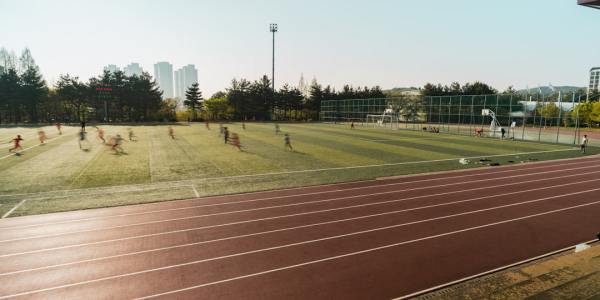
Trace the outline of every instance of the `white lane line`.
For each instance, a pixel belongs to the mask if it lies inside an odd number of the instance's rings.
[[[194,184],[191,185],[191,186],[196,197],[200,197],[199,193],[196,188]]]
[[[423,290],[410,294],[398,297],[392,300],[400,300],[412,298],[420,295],[438,290],[457,284],[476,278],[484,276],[504,270],[540,259],[564,252],[575,248],[577,246],[575,245],[564,248],[534,257],[530,258],[514,263],[490,270],[477,274],[466,277]],[[583,242],[583,243],[588,244],[598,241],[597,239]]]
[[[477,183],[486,181],[499,180],[496,178],[485,179],[439,185],[405,189],[382,192],[368,194],[364,194],[319,200],[277,205],[255,208],[214,213],[201,215],[195,215],[183,217],[136,223],[106,227],[57,233],[53,234],[41,235],[4,240],[0,240],[1,243],[60,236],[72,234],[90,232],[116,229],[162,223],[177,221],[203,218],[217,216],[267,210],[272,209],[305,205],[320,203],[339,201],[343,200],[380,195],[391,194],[403,192],[423,190],[428,190],[435,187],[443,187]],[[593,168],[597,168],[597,166],[582,167],[567,169],[517,175],[512,176],[511,179],[518,177],[524,177],[542,174],[561,172],[572,170],[579,170]],[[482,187],[473,189],[459,190],[457,192],[476,190],[502,186],[522,184],[523,180],[515,183]],[[580,173],[567,176],[561,176],[554,178],[546,178],[530,181],[530,182],[583,175]],[[592,174],[600,171],[590,172],[584,174]],[[371,206],[375,203],[369,203]]]
[[[2,219],[6,218],[17,209],[27,201],[27,199],[24,199],[21,201],[11,209],[7,212],[1,217]]]
[[[457,157],[445,159],[404,162],[354,166],[313,169],[279,172],[274,172],[254,174],[249,174],[232,176],[214,177],[203,178],[174,181],[169,181],[159,182],[164,184],[181,183],[187,183],[195,181],[228,180],[241,178],[254,177],[277,175],[282,175],[328,171],[369,168],[376,167],[395,166],[415,164],[421,164],[438,162],[453,161],[460,158],[471,159],[497,157],[511,156],[548,153],[556,152],[579,151],[579,148],[568,148],[570,149],[549,150],[545,151],[527,152],[493,155],[485,155],[469,157]],[[2,194],[0,197],[25,196],[46,193],[52,193],[50,192],[40,192],[38,193]],[[112,186],[112,188],[139,186],[144,186],[149,184],[136,184],[132,185]],[[55,192],[81,191],[85,191],[89,189],[73,189],[69,190],[58,190]],[[288,190],[305,188],[307,187],[296,187],[298,188],[280,189],[281,190]],[[223,195],[222,197],[231,196],[229,195]],[[341,184],[339,183],[335,183],[330,185]]]
[[[398,193],[403,192],[422,190],[427,190],[436,187],[443,187],[467,184],[472,184],[478,182],[483,182],[493,180],[497,180],[497,178],[490,178],[486,179],[475,180],[468,182],[463,182],[443,184],[439,185],[397,190],[376,193],[356,195],[320,200],[300,202],[289,204],[284,204],[238,210],[200,215],[195,215],[184,217],[168,219],[121,225],[99,228],[80,230],[51,234],[26,237],[16,239],[0,240],[0,243],[13,242],[17,241],[51,237],[73,234],[78,233],[90,232],[131,227],[186,220],[234,214],[257,211],[296,206],[307,205],[318,203],[330,202],[365,197]],[[511,179],[517,177],[525,177],[540,174],[544,174],[568,171],[573,170],[579,170],[592,168],[596,168],[596,166],[583,167],[535,173],[524,174],[511,176]],[[493,187],[521,184],[524,182],[522,181],[513,183],[482,187],[478,189],[485,189]],[[569,176],[561,176],[554,178],[546,178],[530,181],[530,182],[583,175],[580,173]],[[592,174],[600,171],[590,172],[584,174]],[[458,191],[470,191],[468,189]]]
[[[450,194],[456,192],[446,192],[437,194],[418,196],[402,199],[371,203],[309,212],[286,215],[241,221],[236,222],[205,226],[158,233],[148,234],[114,239],[101,241],[78,244],[54,247],[50,248],[34,250],[23,252],[0,255],[0,258],[8,257],[59,250],[117,242],[173,234],[214,228],[218,228],[235,225],[271,220],[279,219],[298,216],[308,215],[341,210],[399,202],[430,197]],[[539,190],[544,190],[552,187],[542,187],[533,189],[526,190],[493,195],[489,195],[458,201],[406,209],[390,212],[393,213],[398,213],[435,207],[455,204],[459,203],[510,195]],[[561,187],[597,181],[600,179],[594,179],[578,182],[551,186],[554,187]],[[355,220],[370,217],[370,215],[358,217],[348,219]],[[386,215],[386,213],[371,215],[374,216]],[[486,189],[486,188],[471,189],[473,190]],[[585,173],[579,175],[588,175]],[[533,180],[540,181],[544,179]],[[330,223],[326,221],[324,224]]]
[[[61,135],[60,135],[57,137],[47,140],[45,144],[37,144],[33,146],[23,149],[16,153],[14,153],[0,157],[0,160],[16,155],[18,153],[24,152],[31,149],[39,146],[44,145],[54,140],[67,136],[66,132],[65,134]]]
[[[407,241],[382,246],[335,256],[326,258],[283,267],[245,275],[235,277],[217,281],[206,283],[185,288],[137,298],[135,299],[147,299],[199,288],[233,281],[241,279],[248,278],[280,271],[314,264],[362,254],[368,253],[399,246],[442,237],[489,227],[527,219],[555,213],[579,208],[593,205],[600,204],[600,201],[593,202],[545,212],[526,216],[502,221],[472,227],[454,231]]]
[[[0,274],[0,277],[28,272],[32,272],[85,263],[101,261],[111,259],[161,251],[194,246],[244,238],[269,234],[274,233],[320,226],[359,220],[395,214],[406,212],[438,207],[447,206],[455,204],[485,200],[492,198],[518,194],[532,191],[549,189],[549,187],[543,187],[522,191],[512,192],[490,196],[486,196],[462,200],[439,204],[423,206],[419,207],[392,211],[362,216],[323,222],[303,225],[247,234],[197,242],[178,245],[125,253],[121,254],[71,262],[21,270],[4,273]],[[600,180],[600,179],[552,186],[551,188],[562,187],[572,185],[585,183]],[[21,255],[21,253],[12,255]]]
[[[587,161],[570,162],[565,164],[546,166],[547,165],[528,168],[511,169],[493,172],[479,173],[454,176],[426,179],[404,182],[400,182],[342,189],[338,189],[326,191],[322,191],[289,195],[277,196],[246,200],[234,201],[222,203],[208,204],[157,210],[123,214],[85,218],[70,220],[37,224],[7,227],[0,227],[0,229],[10,229],[43,226],[93,220],[115,218],[158,213],[163,212],[175,211],[217,206],[221,206],[264,201],[269,200],[312,195],[316,195],[330,193],[343,192],[399,185],[406,185],[415,183],[436,181],[437,180],[444,180],[469,177],[501,174],[511,172],[525,170],[530,171],[530,170],[550,168],[552,167],[573,165],[586,164],[591,163]],[[531,173],[523,175],[515,175],[510,177],[525,176],[530,176],[551,173],[558,171],[547,171],[543,172]],[[374,193],[352,196],[354,197],[378,195],[383,193]],[[562,169],[561,172],[564,171],[579,169],[580,168],[573,168],[569,169]],[[332,198],[329,200],[346,199],[346,197],[340,198]],[[433,185],[429,188],[440,187],[440,185]],[[404,190],[398,190],[392,192],[406,191]],[[589,166],[581,168],[591,168]]]
[[[518,203],[471,211],[439,217],[383,227],[340,235],[306,241],[259,249],[255,250],[199,260],[161,267],[100,278],[47,288],[34,290],[0,297],[0,299],[27,295],[87,284],[122,278],[186,266],[236,257],[257,253],[287,248],[324,241],[337,239],[345,237],[380,231],[428,222],[472,214],[541,201],[575,195],[588,193],[600,190],[600,188],[587,190],[549,197]],[[529,218],[592,205],[600,204],[600,200],[583,204],[525,216],[463,229],[406,241],[344,254],[326,258],[260,272],[207,283],[186,288],[143,297],[138,299],[143,299],[160,295],[172,294],[178,292],[235,280],[274,272],[317,263],[370,252],[445,236],[506,223],[512,222]]]

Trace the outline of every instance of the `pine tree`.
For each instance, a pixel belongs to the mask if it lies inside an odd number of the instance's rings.
[[[194,83],[186,92],[186,100],[184,100],[184,105],[190,110],[192,114],[192,118],[195,119],[197,110],[201,109],[201,105],[202,95],[200,90],[199,89],[199,85],[198,83]]]

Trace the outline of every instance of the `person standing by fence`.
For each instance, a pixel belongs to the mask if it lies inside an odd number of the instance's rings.
[[[584,135],[583,139],[582,139],[580,147],[581,147],[581,151],[582,153],[586,153],[587,143],[588,145],[588,140],[587,135]]]

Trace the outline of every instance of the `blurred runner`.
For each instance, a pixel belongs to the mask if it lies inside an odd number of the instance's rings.
[[[292,151],[293,151],[293,149],[291,143],[290,136],[287,132],[284,136],[284,141],[285,145],[284,146],[286,150],[288,149]]]
[[[89,143],[86,138],[86,133],[82,128],[79,133],[79,148],[85,151],[87,151],[90,149],[89,145],[90,147]]]
[[[175,139],[174,130],[170,125],[168,129],[169,135],[172,138],[170,139]]]
[[[45,132],[42,127],[38,131],[38,137],[41,145],[45,144],[46,136]]]
[[[56,122],[55,125],[59,133],[59,135],[62,135],[62,126],[60,122]]]
[[[24,140],[21,137],[21,135],[17,135],[17,137],[13,139],[12,140],[14,144],[14,147],[9,149],[9,152],[12,152],[13,150],[22,149],[20,142]],[[17,154],[18,155],[19,155],[18,151]]]
[[[240,139],[237,133],[232,133],[231,136],[231,143],[234,147],[238,148],[239,151],[242,151],[241,146]]]
[[[227,127],[223,127],[224,143],[227,144],[229,139],[229,131]]]
[[[115,151],[116,154],[123,153],[124,151],[121,145],[122,145],[123,139],[120,135],[121,134],[117,134],[111,141],[112,141],[112,145],[111,149]]]
[[[102,128],[96,127],[97,131],[97,138],[101,140],[102,140],[103,143],[106,143],[106,141],[104,137],[104,132]]]
[[[277,136],[281,131],[280,132],[280,127],[278,123],[275,123],[275,132]]]
[[[128,135],[129,141],[136,141],[136,137],[137,138],[134,133],[132,129],[130,128],[128,128]]]

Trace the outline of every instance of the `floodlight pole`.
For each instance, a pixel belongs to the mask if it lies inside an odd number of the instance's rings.
[[[274,78],[275,68],[274,63],[275,65],[275,34],[278,30],[278,25],[275,23],[271,23],[270,26],[270,32],[272,32],[272,90],[275,91],[275,83]]]

